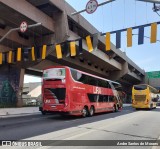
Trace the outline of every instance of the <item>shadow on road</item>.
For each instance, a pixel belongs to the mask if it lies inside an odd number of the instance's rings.
[[[137,111],[131,107],[125,107],[122,111],[114,113],[103,113],[97,114],[92,117],[88,117],[84,118],[72,116],[63,117],[59,115],[53,115],[49,114],[45,115],[39,115],[29,116],[18,118],[14,118],[1,119],[0,128],[1,135],[0,136],[0,140],[16,140],[23,139],[52,132],[68,128],[73,127],[77,127],[84,124],[91,123],[98,121],[114,118],[128,114],[130,114],[136,112],[140,112],[138,111]],[[159,108],[151,110],[154,112],[160,112],[160,108]]]

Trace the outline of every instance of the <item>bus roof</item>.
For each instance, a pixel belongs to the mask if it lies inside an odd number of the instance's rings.
[[[67,66],[52,66],[50,67],[49,67],[45,69],[42,70],[44,70],[54,68],[66,68],[73,69],[84,74],[86,74],[93,77],[103,80],[116,84],[117,84],[121,85],[119,84],[121,83],[110,80],[100,77],[94,75],[81,71],[77,69],[72,68]]]

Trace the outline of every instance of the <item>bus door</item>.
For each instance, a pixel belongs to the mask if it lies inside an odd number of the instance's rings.
[[[64,106],[66,102],[66,75],[65,68],[53,68],[45,70],[44,69],[43,78],[43,99],[45,104],[52,105],[52,107],[64,107]]]

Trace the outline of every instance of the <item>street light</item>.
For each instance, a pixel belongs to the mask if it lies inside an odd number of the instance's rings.
[[[158,4],[160,4],[160,0],[138,0],[136,1],[148,2],[153,3],[153,11],[155,12],[160,11],[160,6],[155,5]]]
[[[138,1],[147,2],[160,4],[160,0],[136,0]]]

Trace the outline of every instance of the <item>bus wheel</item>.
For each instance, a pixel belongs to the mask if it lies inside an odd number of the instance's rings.
[[[91,106],[89,112],[89,116],[93,116],[94,114],[94,108],[95,107]]]
[[[87,107],[84,107],[82,111],[82,116],[85,117],[89,114],[88,113]]]
[[[46,112],[42,110],[42,112],[41,110],[42,115],[46,115]]]

